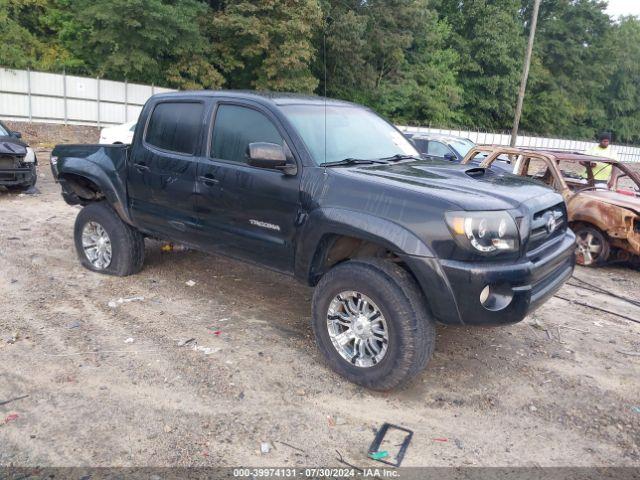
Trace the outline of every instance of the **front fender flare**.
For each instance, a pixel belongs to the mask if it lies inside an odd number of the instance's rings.
[[[336,208],[319,208],[310,213],[298,235],[294,270],[297,277],[309,281],[314,258],[323,238],[329,235],[340,235],[354,237],[379,244],[398,254],[404,254],[423,257],[434,257],[433,253],[423,241],[407,229],[391,221],[360,212]]]
[[[379,244],[398,255],[407,266],[416,279],[435,317],[441,322],[453,324],[462,323],[454,295],[448,280],[436,256],[426,243],[409,230],[391,221],[360,212],[335,208],[323,208],[312,211],[302,228],[298,238],[294,270],[295,276],[312,287],[316,282],[313,266],[318,251],[326,247],[321,244],[324,238],[336,235],[350,236]]]

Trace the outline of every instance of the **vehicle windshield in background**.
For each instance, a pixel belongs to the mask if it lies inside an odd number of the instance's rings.
[[[465,157],[466,155],[476,144],[470,140],[466,139],[455,139],[450,141],[450,145],[462,156],[460,157]]]
[[[419,156],[418,152],[404,136],[392,126],[380,117],[365,109],[355,107],[331,106],[326,106],[326,127],[327,133],[325,142],[325,105],[291,105],[282,107],[282,109],[307,146],[315,162],[320,166],[324,163],[337,162],[348,158],[359,159],[375,159],[403,155]]]
[[[0,124],[0,136],[9,136],[9,132],[4,128],[2,124]]]

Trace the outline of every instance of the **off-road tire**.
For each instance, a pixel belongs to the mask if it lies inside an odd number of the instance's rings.
[[[424,297],[416,282],[410,274],[398,265],[390,261],[372,258],[351,260],[335,266],[322,277],[314,291],[312,306],[312,324],[318,347],[332,369],[350,381],[371,389],[385,391],[400,387],[409,381],[425,368],[435,347],[435,323],[430,314]],[[331,342],[327,325],[327,317],[329,306],[336,295],[349,290],[357,291],[367,296],[376,303],[386,320],[389,333],[388,348],[386,354],[378,364],[365,368],[355,366],[341,356]]]
[[[74,237],[76,250],[81,263],[85,268],[97,272],[117,276],[128,276],[139,272],[143,266],[144,258],[144,238],[140,232],[123,221],[114,210],[105,202],[95,202],[84,207],[77,216],[74,228]],[[95,268],[87,257],[82,246],[82,232],[85,225],[90,222],[95,222],[102,226],[107,233],[111,242],[112,256],[110,264],[104,269]]]
[[[595,267],[603,265],[609,258],[611,250],[609,242],[606,235],[596,227],[592,225],[584,223],[580,223],[572,228],[577,238],[576,255],[576,262],[580,265],[587,267]],[[581,235],[587,235],[591,234],[596,241],[602,245],[602,249],[597,256],[590,263],[586,263],[586,261],[580,250],[579,244]]]

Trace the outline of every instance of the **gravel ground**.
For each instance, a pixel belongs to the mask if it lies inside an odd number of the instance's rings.
[[[311,290],[284,276],[221,257],[191,251],[163,253],[159,243],[147,242],[145,267],[140,274],[125,278],[106,277],[83,269],[75,257],[71,231],[78,209],[64,203],[50,175],[47,151],[42,149],[38,195],[0,194],[0,402],[23,395],[29,396],[0,406],[0,466],[338,466],[336,448],[348,462],[364,466],[379,466],[365,457],[375,431],[385,421],[402,425],[415,432],[403,466],[640,466],[640,324],[555,297],[520,324],[501,328],[438,327],[437,350],[427,370],[403,390],[384,394],[368,391],[343,380],[325,366],[313,342],[310,324]],[[598,269],[577,269],[575,277],[638,300],[640,273],[621,265]],[[640,319],[640,307],[567,284],[558,295]],[[262,441],[271,444],[269,453],[259,451]],[[117,299],[140,298],[120,304]]]

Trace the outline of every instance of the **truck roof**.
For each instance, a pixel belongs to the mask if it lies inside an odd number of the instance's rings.
[[[157,94],[152,98],[183,98],[187,97],[191,98],[210,97],[232,97],[258,101],[262,103],[270,103],[278,106],[289,105],[325,105],[325,98],[320,96],[281,92],[241,90],[198,90],[196,91],[182,91]],[[350,102],[328,98],[326,98],[326,104],[329,106],[361,106]]]

